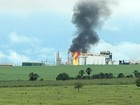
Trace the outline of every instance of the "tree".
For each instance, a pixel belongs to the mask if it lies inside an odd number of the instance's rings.
[[[101,79],[105,78],[105,74],[101,72],[99,74],[99,78]]]
[[[82,75],[81,76],[82,78],[85,72],[84,71],[84,70],[80,70],[78,74]]]
[[[58,75],[57,74],[56,80],[69,80],[70,78],[68,74],[66,73],[62,73]]]
[[[107,79],[112,78],[114,77],[112,73],[105,73],[105,76]]]
[[[119,73],[117,77],[118,78],[124,78],[125,77],[123,73]]]
[[[133,75],[129,74],[131,75],[126,75],[126,78],[133,78]]]
[[[137,78],[136,82],[136,86],[139,87],[140,87],[140,77],[138,78]]]
[[[31,72],[29,75],[29,80],[32,81],[36,81],[39,77],[39,75],[35,73]]]
[[[84,78],[80,75],[78,75],[74,78],[77,79],[75,80],[82,79]]]
[[[78,89],[78,94],[80,89],[81,88],[83,87],[83,84],[80,82],[76,82],[74,85],[74,88],[77,89]]]
[[[140,77],[140,73],[136,70],[134,70],[133,73],[135,76],[136,77]]]
[[[91,68],[87,68],[86,71],[86,72],[88,75],[89,76],[91,74],[92,70]]]

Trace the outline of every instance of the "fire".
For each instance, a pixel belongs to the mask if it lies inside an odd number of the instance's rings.
[[[78,65],[79,64],[78,61],[79,63],[78,56],[79,58],[79,53],[78,52],[74,52],[73,55],[73,65]]]

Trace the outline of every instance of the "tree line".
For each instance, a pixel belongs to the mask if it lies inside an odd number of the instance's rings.
[[[140,87],[140,72],[138,70],[134,70],[133,72],[133,76],[132,74],[128,75],[125,76],[123,73],[119,73],[116,77],[112,74],[114,73],[103,73],[101,72],[97,74],[91,75],[91,74],[93,70],[90,68],[85,69],[87,70],[80,70],[77,75],[76,77],[70,77],[69,74],[65,73],[66,72],[62,73],[61,73],[56,76],[56,80],[79,80],[94,79],[104,79],[119,78],[131,78],[135,77],[137,78],[136,83],[137,86]],[[38,74],[32,72],[27,76],[29,76],[29,80],[31,81],[35,81],[38,80],[39,76]],[[41,78],[40,81],[43,81],[43,78]]]
[[[91,75],[91,74],[93,70],[90,68],[85,69],[87,70],[80,70],[77,75],[76,77],[70,77],[69,74],[65,73],[66,72],[58,74],[56,78],[56,80],[69,80],[74,79],[78,80],[79,79],[84,79],[82,80],[87,79],[103,79],[118,78],[131,78],[136,77],[136,78],[140,77],[140,72],[137,71],[139,70],[134,70],[133,75],[132,74],[128,75],[124,75],[123,73],[119,73],[116,77],[112,74],[114,73],[105,73],[99,72],[101,73]]]

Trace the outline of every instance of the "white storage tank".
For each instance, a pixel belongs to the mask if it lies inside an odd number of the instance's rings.
[[[105,63],[105,57],[103,56],[98,55],[95,55],[91,56],[79,56],[79,65],[104,65]]]

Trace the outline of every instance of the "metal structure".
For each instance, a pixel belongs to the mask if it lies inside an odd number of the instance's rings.
[[[101,55],[105,56],[105,60],[106,64],[109,64],[110,61],[112,61],[112,53],[109,51],[101,51],[100,54]]]
[[[56,53],[56,65],[62,65],[62,60],[60,56],[59,51]]]

